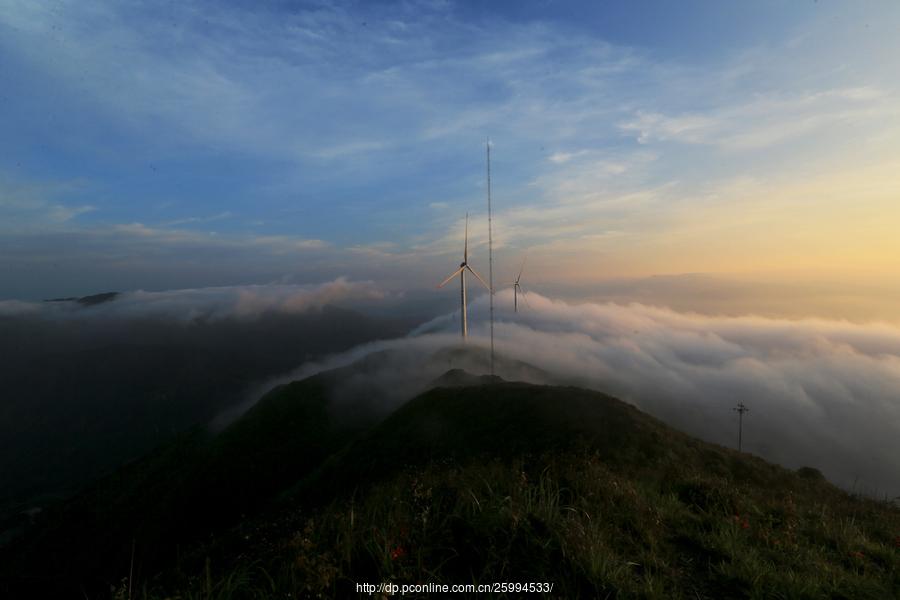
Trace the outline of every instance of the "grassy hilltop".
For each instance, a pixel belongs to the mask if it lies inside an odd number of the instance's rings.
[[[49,512],[33,534],[15,546],[1,585],[14,589],[90,590],[91,597],[192,598],[344,597],[355,592],[357,582],[441,583],[553,582],[553,597],[740,598],[886,598],[900,596],[900,510],[886,503],[855,497],[831,485],[812,467],[792,472],[759,459],[691,438],[612,397],[578,388],[513,383],[451,371],[387,416],[365,409],[367,402],[335,409],[328,390],[352,374],[353,366],[278,388],[218,436],[197,431],[94,486],[76,500]]]

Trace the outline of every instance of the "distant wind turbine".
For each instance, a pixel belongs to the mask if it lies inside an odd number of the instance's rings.
[[[523,259],[522,264],[519,272],[516,278],[513,286],[514,290],[514,312],[518,312],[518,296],[520,292],[527,305],[527,299],[525,295],[525,292],[520,283],[520,281],[524,268],[525,263],[527,256]]]
[[[465,275],[467,271],[471,272],[490,292],[490,288],[488,285],[477,272],[468,265],[467,233],[468,223],[468,213],[466,213],[465,237],[464,246],[464,258],[458,269],[437,286],[439,289],[445,285],[458,275],[460,279],[461,301],[461,334],[464,341],[467,337],[467,306],[466,283]]]

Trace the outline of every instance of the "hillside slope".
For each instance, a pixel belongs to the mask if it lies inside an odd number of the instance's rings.
[[[220,561],[220,580],[205,585],[224,594],[292,592],[298,596],[342,597],[355,591],[355,582],[441,583],[553,582],[558,597],[599,597],[718,598],[786,597],[885,598],[900,595],[900,511],[888,504],[851,496],[829,484],[811,467],[795,473],[754,457],[693,439],[609,396],[576,388],[511,383],[450,373],[436,383],[451,384],[424,392],[335,455],[283,497],[283,509],[243,523],[224,541],[205,546],[200,553]],[[204,592],[202,579],[186,577],[175,586],[185,594]]]
[[[239,420],[216,436],[200,428],[184,434],[156,451],[102,479],[72,499],[42,512],[29,536],[0,552],[1,575],[6,579],[40,581],[55,594],[64,595],[74,589],[106,590],[123,568],[136,569],[138,576],[148,576],[176,564],[181,549],[231,527],[247,515],[255,514],[279,492],[297,480],[373,423],[361,419],[351,422],[335,417],[328,409],[327,376],[318,376],[273,389]]]
[[[223,411],[244,401],[261,382],[295,368],[298,364],[378,339],[401,336],[415,324],[407,320],[378,319],[333,306],[302,314],[265,313],[254,319],[198,317],[188,323],[172,318],[115,315],[118,300],[108,294],[81,299],[67,317],[0,316],[0,431],[0,546],[4,541],[4,518],[48,505],[51,499],[70,496],[86,484],[143,455],[194,425],[206,423]]]
[[[390,358],[384,355],[277,389],[217,437],[197,433],[105,481],[80,500],[81,514],[66,504],[25,547],[24,560],[5,574],[6,590],[31,591],[65,580],[58,597],[75,588],[94,590],[94,597],[106,597],[110,585],[135,597],[343,597],[354,592],[356,582],[440,583],[553,582],[554,596],[696,598],[805,597],[885,598],[900,595],[900,511],[888,504],[851,496],[827,483],[813,468],[795,473],[753,457],[696,440],[609,396],[579,388],[507,382],[450,370],[428,389],[386,416],[371,408],[385,405],[356,384],[356,403],[347,397],[347,381]],[[103,540],[112,535],[101,558],[84,549],[85,540]],[[79,548],[93,563],[65,555]],[[340,411],[335,411],[334,389],[341,389]]]

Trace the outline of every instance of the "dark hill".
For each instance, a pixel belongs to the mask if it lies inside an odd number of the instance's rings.
[[[176,319],[102,316],[111,302],[83,312],[101,311],[89,318],[72,314],[64,318],[0,317],[0,484],[0,546],[6,539],[8,517],[21,518],[24,513],[47,506],[55,498],[66,498],[92,481],[145,454],[195,425],[204,425],[224,411],[245,401],[264,381],[292,370],[299,364],[381,338],[402,335],[412,325],[406,321],[372,319],[356,312],[331,306],[301,314],[267,313],[256,319],[227,318],[186,323]]]
[[[410,401],[299,484],[289,496],[286,510],[240,527],[240,554],[265,558],[271,573],[281,573],[271,589],[292,589],[304,594],[347,594],[355,581],[442,582],[554,582],[559,597],[751,598],[756,597],[896,598],[900,589],[900,513],[894,505],[852,496],[830,485],[810,466],[794,472],[745,454],[696,440],[610,396],[577,388],[498,382],[454,371],[437,380],[453,386],[433,389]],[[241,563],[229,563],[230,573],[243,572]]]
[[[8,562],[19,576],[50,582],[54,592],[80,586],[90,589],[104,589],[121,570],[123,557],[131,561],[132,544],[137,574],[152,574],[176,564],[183,549],[229,529],[246,517],[266,509],[272,501],[386,416],[392,408],[430,384],[379,378],[381,372],[390,370],[398,359],[396,352],[376,352],[349,366],[276,387],[227,428],[215,434],[198,427],[89,486],[71,500],[51,507],[38,516],[30,536],[7,549]],[[452,349],[424,355],[415,372],[438,372],[446,360],[456,364],[483,362],[483,353],[477,350]],[[170,374],[178,375],[207,357],[203,352],[196,356],[174,351],[163,354],[171,363]],[[109,378],[125,387],[136,370],[111,371]],[[111,398],[95,397],[80,403],[81,410],[111,402]],[[210,377],[208,385],[217,385],[227,394],[227,376],[222,380]],[[527,364],[509,362],[510,368],[527,369]],[[85,539],[91,539],[89,552],[83,549]]]
[[[350,366],[275,389],[220,435],[193,434],[97,484],[91,492],[47,515],[30,538],[0,559],[8,592],[53,589],[61,596],[86,588],[102,598],[111,584],[125,595],[132,551],[136,555],[131,587],[142,591],[132,597],[343,597],[354,593],[356,582],[440,583],[553,582],[553,597],[645,597],[738,598],[760,596],[872,598],[896,597],[900,584],[900,511],[886,504],[850,496],[807,469],[797,474],[747,455],[692,439],[612,397],[578,388],[507,382],[454,370],[435,377],[430,388],[384,417],[386,387],[365,388],[362,374],[377,375],[397,358],[384,352]],[[105,544],[104,555],[92,550],[97,539]],[[450,361],[469,360],[450,351]]]
[[[351,422],[338,418],[328,410],[328,375],[321,375],[273,389],[236,422],[216,436],[198,428],[90,486],[72,500],[46,510],[39,518],[33,534],[9,549],[10,561],[22,576],[52,582],[55,592],[74,588],[102,589],[121,568],[123,556],[130,562],[133,543],[138,573],[152,574],[173,564],[180,547],[197,542],[240,521],[245,515],[253,515],[278,493],[314,468],[373,423],[361,419]],[[90,548],[84,551],[85,540],[90,540]]]
[[[328,462],[307,485],[310,489],[334,493],[336,488],[354,488],[408,467],[423,465],[436,460],[467,461],[477,459],[513,458],[531,454],[586,449],[593,450],[613,464],[632,466],[656,462],[661,458],[688,460],[685,454],[693,445],[692,439],[669,428],[630,405],[601,393],[577,388],[511,383],[487,376],[475,376],[453,369],[433,382],[437,387],[424,393],[402,406],[382,423]],[[731,458],[724,452],[722,461]]]
[[[78,298],[77,302],[84,306],[93,306],[114,300],[119,296],[119,292],[106,292]]]

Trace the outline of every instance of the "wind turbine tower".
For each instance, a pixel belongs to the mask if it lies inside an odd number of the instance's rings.
[[[457,270],[436,287],[441,288],[458,275],[460,279],[461,319],[461,335],[464,342],[467,338],[467,299],[466,276],[466,271],[468,271],[473,275],[490,291],[490,287],[484,281],[478,273],[468,265],[467,235],[468,223],[468,214],[466,214],[466,218],[463,261]]]

